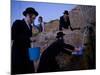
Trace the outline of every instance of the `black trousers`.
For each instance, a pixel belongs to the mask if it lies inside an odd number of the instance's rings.
[[[21,74],[34,73],[34,68],[33,61],[30,61],[29,58],[28,52],[28,48],[18,48],[14,45],[12,46],[11,57],[11,75]]]

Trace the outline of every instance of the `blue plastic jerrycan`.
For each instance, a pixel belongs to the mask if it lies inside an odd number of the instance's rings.
[[[32,48],[29,48],[28,52],[29,50],[29,58],[31,61],[35,61],[39,59],[40,55],[40,47],[36,47]]]

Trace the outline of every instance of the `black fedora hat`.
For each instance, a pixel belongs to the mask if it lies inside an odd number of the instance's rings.
[[[69,13],[66,9],[63,14],[69,15]]]
[[[56,38],[59,38],[64,36],[65,34],[62,32],[58,32]]]
[[[24,16],[26,16],[26,14],[33,14],[37,16],[38,16],[38,12],[33,8],[31,7],[30,7],[26,8],[26,9],[23,13]]]

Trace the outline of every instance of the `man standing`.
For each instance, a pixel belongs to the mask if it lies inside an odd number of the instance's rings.
[[[60,17],[60,21],[59,30],[62,30],[62,28],[68,29],[69,26],[71,30],[73,30],[70,24],[69,14],[67,10],[65,12],[64,10],[64,15]]]
[[[16,20],[13,24],[11,30],[11,39],[13,42],[13,44],[11,54],[11,74],[18,74],[33,73],[34,71],[34,67],[33,62],[29,60],[28,49],[30,46],[31,39],[30,39],[32,36],[32,27],[31,23],[32,25],[35,19],[37,15],[38,17],[38,13],[34,8],[30,7],[29,8],[25,8],[27,9],[23,12],[23,15],[26,17],[22,20]]]

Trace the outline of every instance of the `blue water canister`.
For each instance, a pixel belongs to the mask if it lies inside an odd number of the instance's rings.
[[[29,58],[31,61],[35,61],[39,59],[40,55],[40,47],[36,47],[32,48],[29,48]]]
[[[82,46],[79,51],[72,52],[72,55],[83,55],[84,48]]]

